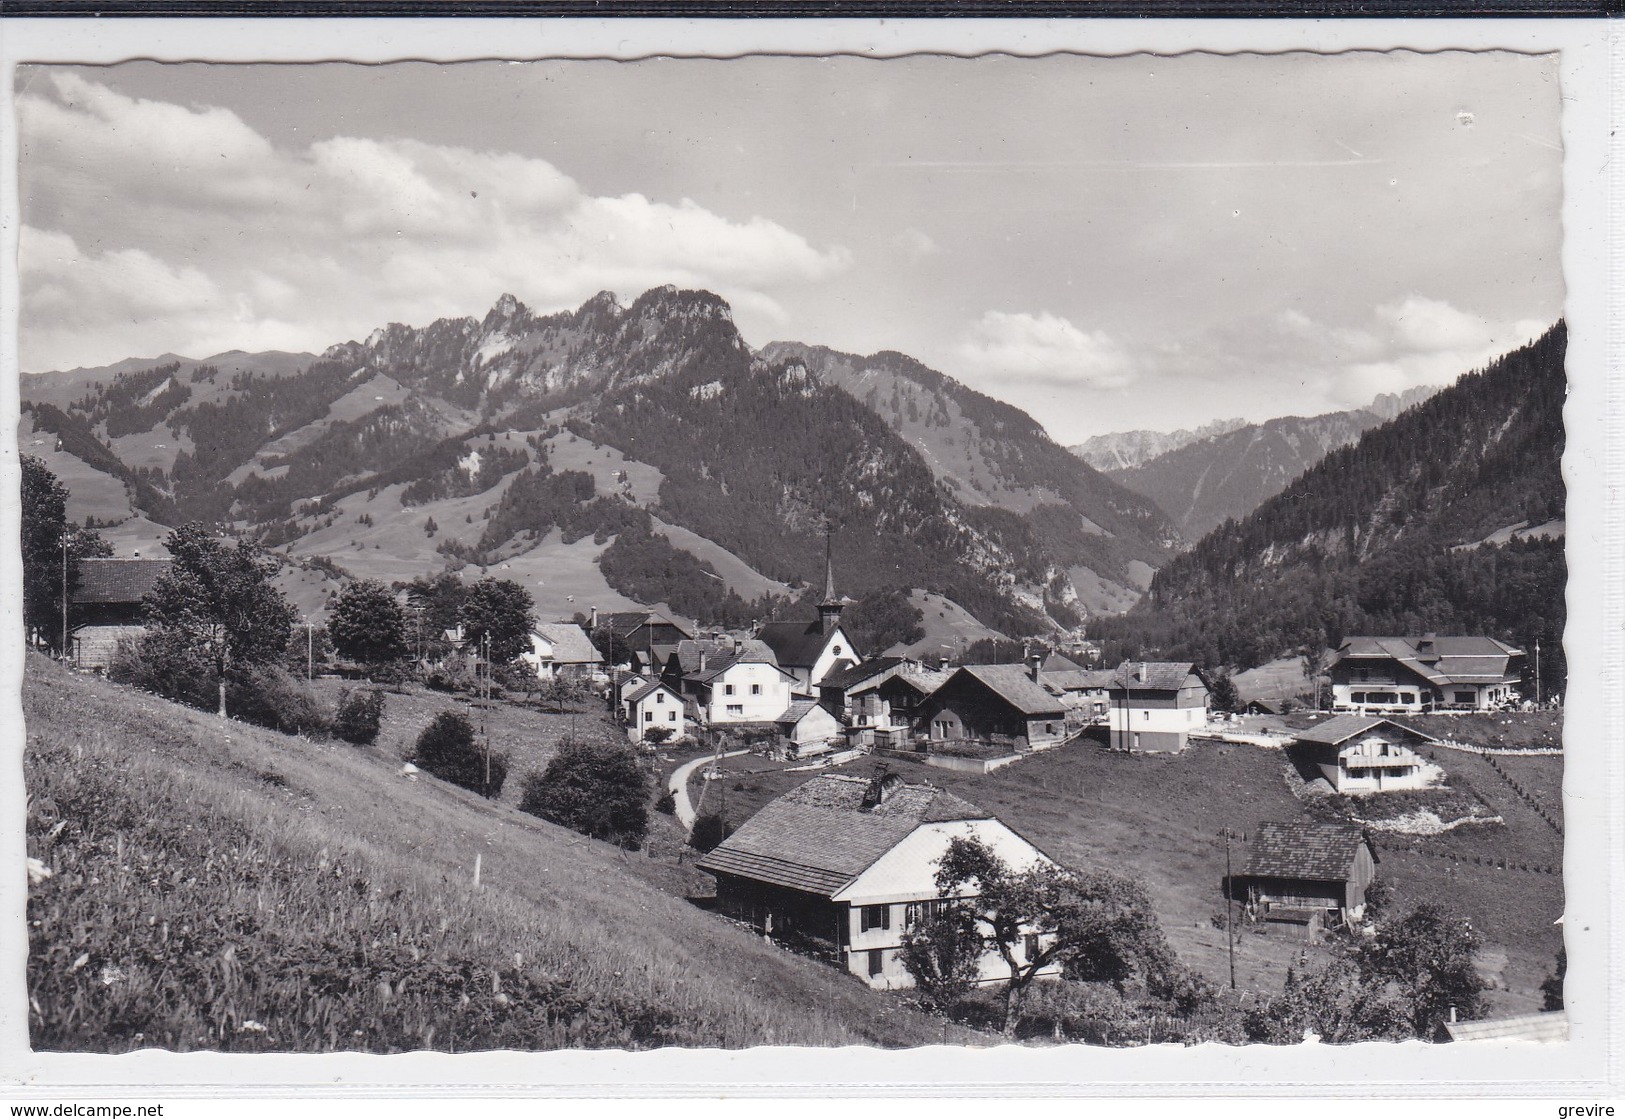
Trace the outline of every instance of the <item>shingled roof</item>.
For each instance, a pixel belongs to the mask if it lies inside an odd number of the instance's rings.
[[[533,627],[536,634],[545,639],[552,647],[551,662],[555,664],[602,664],[604,658],[581,627],[571,622],[539,623]]]
[[[909,663],[905,658],[893,656],[883,656],[870,659],[843,669],[825,674],[819,686],[840,689],[850,689],[856,685]]]
[[[965,665],[958,671],[975,679],[1023,715],[1032,716],[1052,715],[1064,711],[1063,706],[1057,698],[1029,676],[1026,668],[1022,665],[1007,664],[1003,665]]]
[[[140,559],[88,558],[79,562],[79,584],[70,597],[76,604],[138,604],[153,588],[157,581],[172,570],[172,561],[168,559]]]
[[[1520,674],[1514,670],[1512,659],[1523,655],[1521,650],[1491,637],[1453,636],[1419,638],[1354,636],[1346,639],[1338,651],[1339,662],[1351,659],[1394,660],[1433,685],[1497,683],[1515,681]]]
[[[872,781],[854,776],[830,774],[813,779],[766,805],[733,834],[699,861],[699,868],[714,873],[731,874],[831,898],[922,824],[966,820],[992,819],[991,814],[943,790],[927,785],[909,785],[892,776],[893,791],[876,805],[863,807]]]
[[[597,615],[598,624],[607,627],[616,635],[624,638],[643,625],[669,625],[686,635],[692,636],[689,627],[667,615],[656,611],[645,610],[622,612],[604,612]]]
[[[1248,861],[1241,873],[1249,876],[1329,882],[1346,882],[1353,872],[1355,856],[1360,845],[1368,842],[1362,827],[1348,823],[1296,823],[1266,822],[1261,824],[1252,844]]]
[[[1335,746],[1378,727],[1387,725],[1408,735],[1430,742],[1437,742],[1434,737],[1386,718],[1376,718],[1353,715],[1339,715],[1297,733],[1296,738],[1298,742]]]
[[[1176,691],[1186,686],[1186,682],[1195,672],[1194,665],[1188,662],[1150,662],[1126,661],[1112,675],[1111,687],[1139,691],[1159,690]]]

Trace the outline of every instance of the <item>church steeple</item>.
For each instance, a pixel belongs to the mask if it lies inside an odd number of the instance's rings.
[[[832,546],[833,528],[826,528],[826,573],[824,595],[818,605],[819,629],[821,633],[828,634],[838,627],[843,608],[850,603],[847,599],[837,596],[834,583]]]

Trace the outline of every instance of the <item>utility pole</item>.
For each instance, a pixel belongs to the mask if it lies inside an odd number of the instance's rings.
[[[313,680],[313,623],[306,619],[305,625],[307,629],[307,684]]]
[[[481,689],[481,711],[480,730],[484,762],[484,784],[481,795],[489,795],[491,776],[491,753],[487,722],[487,711],[490,701],[491,682],[490,633],[482,634],[481,646],[485,662],[485,674]]]
[[[1224,830],[1226,861],[1226,878],[1225,882],[1226,902],[1226,929],[1230,988],[1236,990],[1235,957],[1234,949],[1235,943],[1232,920],[1234,898],[1233,875],[1231,857],[1231,831],[1228,827]]]
[[[1535,643],[1535,681],[1537,696],[1537,710],[1542,706],[1542,685],[1540,669],[1540,642],[1537,636]]]
[[[65,525],[61,536],[62,546],[61,605],[62,627],[62,635],[60,655],[65,661],[69,656],[68,597],[69,589],[68,568],[69,534]]]

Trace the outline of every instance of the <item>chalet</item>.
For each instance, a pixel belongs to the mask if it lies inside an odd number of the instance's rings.
[[[1429,782],[1431,768],[1416,751],[1419,746],[1438,742],[1433,737],[1389,720],[1342,714],[1296,734],[1297,745],[1325,777],[1336,793],[1358,794],[1422,788]]]
[[[688,735],[689,729],[682,696],[668,684],[656,681],[642,684],[626,693],[622,701],[624,719],[629,737],[634,743],[643,741],[647,732],[653,729],[662,729],[670,731],[666,741],[680,739]]]
[[[70,606],[74,627],[71,636],[71,656],[79,667],[106,669],[120,640],[140,636],[144,631],[142,600],[171,569],[172,561],[168,559],[87,558],[79,561],[77,586],[70,592]]]
[[[781,740],[799,756],[826,747],[843,734],[843,726],[833,712],[819,701],[803,697],[793,697],[789,706],[774,722]]]
[[[530,649],[520,654],[520,659],[533,667],[539,679],[548,680],[558,678],[584,680],[602,672],[605,660],[585,631],[574,622],[536,623],[529,636]]]
[[[678,643],[664,663],[661,679],[697,707],[700,719],[711,725],[751,723],[772,724],[790,705],[794,677],[777,666],[772,650],[760,641],[724,638],[687,640]]]
[[[1342,643],[1330,671],[1334,711],[1368,715],[1493,710],[1517,701],[1524,664],[1523,651],[1490,637],[1434,636],[1420,637],[1349,637]]]
[[[863,659],[841,627],[841,613],[851,601],[835,593],[832,564],[827,560],[825,592],[817,607],[817,617],[811,621],[785,621],[764,623],[755,637],[773,650],[777,665],[793,676],[797,695],[816,696],[822,681],[831,673],[857,664]]]
[[[651,610],[600,613],[595,608],[589,618],[588,630],[595,633],[607,629],[638,660],[647,662],[650,651],[654,646],[674,646],[680,641],[693,639],[696,635],[683,624],[660,612]],[[647,663],[640,663],[638,667],[648,669]]]
[[[1108,689],[1110,738],[1113,749],[1136,752],[1176,752],[1185,748],[1188,734],[1206,725],[1208,690],[1192,664],[1185,662],[1125,662],[1114,673]]]
[[[938,864],[953,838],[980,839],[1016,871],[1051,862],[1046,854],[987,812],[933,785],[908,785],[899,775],[879,772],[872,779],[832,774],[815,778],[766,805],[697,864],[716,878],[718,910],[774,936],[810,944],[833,956],[841,967],[875,988],[912,987],[913,981],[900,956],[903,933],[945,901],[934,882]],[[992,951],[982,958],[979,972],[984,983],[1009,977],[1007,967]]]
[[[1249,909],[1264,919],[1314,925],[1333,915],[1345,922],[1359,920],[1364,911],[1366,891],[1375,876],[1376,853],[1363,829],[1351,823],[1289,823],[1267,822],[1260,825],[1243,868],[1232,887],[1247,902]]]
[[[926,731],[930,742],[970,739],[992,741],[1006,739],[1019,751],[1060,744],[1066,737],[1066,710],[1060,700],[1038,684],[1036,671],[1020,664],[962,666],[920,704],[916,717],[918,727]]]

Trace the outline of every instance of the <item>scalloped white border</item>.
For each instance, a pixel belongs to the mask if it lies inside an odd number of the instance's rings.
[[[1303,21],[809,20],[8,20],[0,21],[0,361],[0,588],[0,869],[0,912],[0,1098],[17,1101],[96,1096],[501,1096],[1002,1095],[1047,1096],[1536,1097],[1618,1095],[1622,1085],[1621,1023],[1622,808],[1622,537],[1618,487],[1625,482],[1625,420],[1614,356],[1625,338],[1619,314],[1625,263],[1615,245],[1615,201],[1625,201],[1625,142],[1610,135],[1618,117],[1612,103],[1625,48],[1596,20]],[[126,59],[280,61],[514,58],[858,54],[880,58],[911,54],[1336,51],[1349,49],[1484,50],[1560,53],[1565,153],[1564,252],[1571,389],[1567,409],[1570,694],[1567,703],[1566,870],[1571,1039],[1566,1045],[1501,1044],[1265,1047],[991,1049],[678,1051],[396,1056],[55,1055],[28,1051],[24,987],[21,674],[16,429],[17,190],[13,68],[20,62],[110,62]]]

